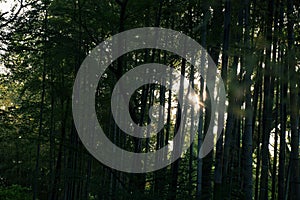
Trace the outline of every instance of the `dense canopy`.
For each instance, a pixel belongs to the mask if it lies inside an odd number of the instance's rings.
[[[300,200],[299,136],[300,132],[300,2],[296,0],[191,0],[187,1],[173,0],[14,0],[10,11],[0,11],[0,199],[7,200],[31,199],[114,200],[141,199],[181,200],[188,199],[261,199],[285,199]],[[109,66],[99,81],[95,97],[97,118],[107,137],[120,148],[136,153],[156,151],[172,143],[182,118],[187,124],[195,118],[181,111],[182,107],[178,102],[184,97],[181,93],[177,94],[159,84],[146,84],[136,90],[129,100],[129,114],[136,124],[143,126],[151,123],[151,105],[165,106],[158,115],[165,123],[162,129],[152,137],[145,139],[130,136],[120,129],[111,111],[111,99],[114,86],[125,73],[140,65],[148,63],[160,63],[176,70],[189,81],[190,86],[195,89],[201,100],[198,128],[193,142],[185,154],[168,166],[154,172],[142,173],[127,173],[110,168],[93,157],[79,138],[72,114],[72,92],[76,75],[84,59],[100,43],[118,33],[140,27],[161,27],[178,31],[192,38],[204,47],[215,64],[225,84],[227,109],[224,116],[217,115],[219,120],[224,117],[224,121],[209,121],[214,114],[211,110],[211,97],[207,93],[218,92],[208,91],[203,79],[192,65],[185,59],[171,52],[157,49],[141,49],[127,53],[116,60]],[[215,140],[213,150],[203,158],[199,158],[199,150],[207,132],[210,123],[220,123],[221,138]],[[178,85],[183,87],[183,82],[179,81]]]

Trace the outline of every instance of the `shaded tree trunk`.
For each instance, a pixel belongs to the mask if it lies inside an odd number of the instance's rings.
[[[272,109],[273,103],[272,92],[272,74],[270,73],[272,69],[271,66],[271,52],[272,30],[274,1],[270,0],[268,3],[268,14],[266,22],[266,39],[268,42],[266,49],[265,65],[264,76],[264,90],[263,113],[263,126],[262,149],[262,168],[261,173],[260,196],[260,200],[264,200],[268,199],[268,188],[269,166],[268,160],[269,162],[269,147],[268,149],[269,143],[270,133],[272,126]]]
[[[250,43],[249,36],[250,38],[249,20],[250,10],[249,0],[244,1],[244,8],[245,14],[244,15],[245,29],[244,42],[246,50],[244,54],[246,75],[245,73],[246,94],[245,97],[246,101],[245,116],[245,130],[243,136],[243,154],[244,158],[243,169],[243,174],[244,180],[243,191],[245,199],[252,199],[252,181],[252,129],[253,125],[252,123],[253,117],[253,113],[251,87],[252,84],[251,77],[253,70],[252,63],[248,61],[251,58],[249,50],[250,50]]]
[[[288,22],[287,26],[288,36],[288,54],[287,52],[288,60],[289,75],[290,85],[290,102],[291,108],[290,106],[291,128],[291,153],[290,157],[291,161],[291,165],[290,194],[290,199],[295,200],[300,199],[300,182],[299,159],[299,113],[298,90],[297,85],[299,80],[299,76],[296,72],[295,64],[296,66],[295,57],[295,48],[294,44],[295,40],[294,35],[294,25],[293,8],[294,4],[293,0],[287,0],[287,14]]]

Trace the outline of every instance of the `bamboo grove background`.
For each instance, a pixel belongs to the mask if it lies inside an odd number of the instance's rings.
[[[0,12],[0,48],[2,69],[0,79],[0,199],[10,200],[27,199],[70,199],[74,200],[97,199],[111,200],[144,199],[160,199],[164,200],[185,199],[289,199],[300,200],[299,138],[300,100],[300,16],[299,12],[300,2],[295,0],[191,0],[187,1],[171,0],[17,0],[10,13]],[[210,98],[203,99],[205,106],[200,115],[200,128],[192,145],[186,154],[171,165],[161,170],[145,174],[133,174],[116,171],[105,166],[91,156],[84,147],[78,137],[72,118],[71,101],[73,84],[77,71],[86,55],[98,44],[114,34],[134,28],[148,26],[163,27],[179,31],[193,38],[208,51],[220,71],[226,87],[228,108],[223,131],[213,150],[203,160],[197,157],[198,151],[209,124],[210,114]],[[157,136],[147,140],[129,137],[118,128],[110,114],[110,97],[114,85],[125,72],[143,63],[157,62],[173,67],[190,80],[194,87],[198,87],[203,94],[204,89],[194,73],[194,69],[183,59],[168,52],[150,49],[128,53],[112,64],[99,83],[96,97],[98,118],[108,137],[117,145],[130,151],[139,152],[158,149],[167,144],[173,138],[180,116],[176,96],[158,85],[146,85],[139,89],[131,99],[131,117],[141,125],[151,123],[148,116],[149,106],[155,104],[164,105],[167,122]]]

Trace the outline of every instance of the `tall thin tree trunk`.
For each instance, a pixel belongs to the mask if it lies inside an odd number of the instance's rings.
[[[257,121],[259,122],[257,132],[258,136],[257,137],[257,153],[256,166],[256,170],[255,191],[255,200],[258,200],[259,198],[259,184],[261,160],[260,143],[261,145],[261,129],[262,125],[261,121],[262,115],[262,91],[261,80],[256,84],[259,84],[259,102],[258,117]],[[260,69],[259,69],[261,66],[257,68],[260,72]],[[259,77],[259,74],[258,75]]]
[[[291,161],[291,175],[290,184],[291,188],[290,193],[290,199],[295,200],[300,199],[300,181],[299,158],[299,113],[298,90],[297,86],[299,79],[297,72],[296,74],[295,50],[294,21],[293,12],[294,8],[294,4],[293,0],[287,0],[287,14],[288,22],[287,26],[288,36],[288,66],[289,70],[290,90],[290,114],[291,120],[290,118],[291,124],[291,153],[290,157]]]
[[[287,70],[284,69],[285,65],[283,57],[283,52],[282,48],[279,48],[280,56],[281,60],[280,61],[281,65],[280,70],[280,106],[279,110],[280,114],[280,140],[279,159],[278,180],[278,199],[284,199],[285,189],[285,176],[286,156],[285,150],[286,144],[286,134],[287,110],[286,106],[287,98],[287,78],[286,80],[287,74]],[[283,3],[284,4],[283,0],[280,0],[279,22],[279,27],[283,27],[284,7]],[[281,31],[280,35],[282,36],[283,35],[283,31]]]
[[[45,97],[46,77],[46,68],[47,62],[46,64],[47,52],[47,43],[46,45],[47,40],[47,36],[48,30],[47,32],[48,20],[48,10],[47,6],[48,6],[47,2],[45,2],[45,12],[43,28],[44,30],[43,41],[44,45],[43,56],[42,78],[42,89],[40,105],[39,127],[39,132],[37,142],[37,150],[36,159],[35,170],[33,186],[33,200],[36,200],[38,197],[38,183],[40,168],[40,153],[41,139],[43,130],[43,119],[44,105]]]
[[[278,147],[278,122],[279,102],[279,72],[280,72],[278,68],[277,68],[273,70],[275,74],[274,77],[276,77],[276,87],[275,112],[275,130],[274,155],[272,171],[273,171],[272,178],[272,199],[275,200],[276,198],[276,189],[277,165],[278,151],[277,153]],[[272,52],[273,59],[273,63],[277,63],[277,53],[278,49],[277,45],[278,41],[278,36],[279,32],[278,29],[279,9],[279,0],[276,0],[275,6],[274,23],[274,29],[273,48],[273,54]]]
[[[223,46],[222,63],[222,67],[221,76],[225,85],[225,90],[227,87],[227,78],[228,58],[229,58],[228,54],[230,39],[230,30],[231,16],[230,18],[231,10],[231,5],[230,1],[226,1],[225,4],[224,28],[223,39]],[[214,180],[214,199],[218,199],[221,198],[222,176],[222,169],[223,159],[222,161],[223,153],[223,138],[224,130],[222,130],[221,134],[217,142],[216,147],[215,163]],[[219,122],[223,116],[219,116],[218,118]],[[218,127],[223,129],[223,126],[218,125]]]
[[[179,172],[179,166],[181,158],[180,158],[171,164],[171,182],[169,186],[169,190],[168,199],[171,200],[175,200],[176,198],[177,192],[177,188]],[[184,88],[183,82],[183,78],[181,78],[180,79],[180,86],[179,95],[178,99],[180,99],[180,101],[178,101],[176,117],[176,120],[174,132],[174,136],[180,126],[181,121],[181,117],[183,117],[182,112],[183,105],[179,105],[181,104],[178,102],[183,102],[183,86]],[[185,75],[186,65],[186,60],[182,59],[181,73],[182,77],[186,76]],[[175,148],[181,149],[181,144],[176,144],[174,143]],[[183,136],[181,132],[179,129],[178,133],[182,135],[178,136],[181,137]],[[180,141],[181,141],[181,139],[177,140]]]
[[[244,4],[245,14],[244,20],[245,24],[245,37],[244,35],[245,52],[244,56],[245,62],[245,68],[246,72],[245,76],[246,92],[245,125],[245,130],[243,136],[243,153],[244,157],[243,170],[244,183],[243,187],[243,191],[245,199],[252,199],[252,181],[252,131],[253,109],[251,99],[252,99],[251,90],[252,81],[251,80],[251,76],[253,71],[253,67],[249,61],[250,57],[250,39],[249,41],[250,33],[249,25],[250,7],[249,0],[246,0]]]
[[[203,159],[199,157],[200,149],[202,144],[203,138],[203,119],[204,115],[202,106],[200,108],[199,122],[198,129],[197,154],[197,179],[196,194],[196,198],[198,199],[202,199],[203,191],[202,193],[203,183],[202,179],[203,177]],[[207,4],[207,2],[203,2],[203,6],[202,4],[200,4],[202,7],[201,11],[205,14],[202,20],[201,37],[201,41],[200,43],[204,49],[208,46],[206,44],[207,36],[207,20],[209,12]],[[203,95],[206,88],[204,88],[204,81],[202,76],[200,79],[200,101],[203,102],[204,100],[204,95]],[[201,65],[204,65],[206,61],[206,55],[201,55]]]
[[[268,13],[266,23],[266,38],[268,42],[266,49],[265,67],[264,74],[264,91],[263,114],[263,127],[262,150],[262,168],[261,173],[260,196],[260,200],[268,200],[268,188],[269,166],[268,160],[269,162],[269,147],[268,149],[269,143],[270,133],[272,126],[272,108],[273,104],[272,91],[272,74],[270,73],[272,69],[271,66],[271,53],[272,31],[273,16],[274,0],[270,0],[268,3]]]

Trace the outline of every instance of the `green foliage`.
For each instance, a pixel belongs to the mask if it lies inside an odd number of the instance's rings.
[[[3,200],[27,200],[31,199],[31,190],[29,188],[23,187],[19,185],[11,185],[13,186],[6,187],[0,186],[0,199]]]
[[[173,195],[170,188],[173,171],[170,166],[157,172],[147,174],[143,177],[111,170],[92,158],[81,144],[72,120],[71,103],[72,89],[76,72],[86,55],[98,44],[107,38],[119,32],[121,26],[126,30],[132,28],[157,25],[183,32],[199,42],[203,42],[220,69],[222,68],[221,58],[228,55],[227,80],[228,98],[231,98],[230,108],[233,119],[230,125],[234,132],[224,135],[223,148],[226,141],[230,147],[229,169],[223,171],[223,179],[219,190],[215,191],[214,176],[216,162],[223,165],[224,151],[219,162],[213,152],[203,160],[202,173],[202,199],[241,199],[245,197],[243,175],[250,172],[243,171],[242,137],[246,128],[245,119],[246,113],[244,108],[246,83],[245,78],[249,68],[253,69],[251,80],[251,95],[255,109],[252,158],[260,160],[258,153],[262,146],[263,124],[262,115],[265,84],[264,75],[269,74],[274,83],[281,85],[273,88],[274,94],[282,93],[283,81],[289,86],[294,84],[290,79],[290,74],[299,76],[300,54],[299,48],[300,34],[299,12],[294,13],[295,20],[294,33],[295,45],[293,54],[289,54],[287,42],[288,38],[286,5],[275,5],[278,9],[283,6],[284,17],[282,26],[279,31],[274,30],[272,42],[267,37],[266,30],[268,18],[268,3],[264,1],[250,1],[250,27],[244,27],[245,15],[243,1],[231,1],[229,50],[223,51],[225,1],[220,0],[204,1],[192,0],[188,1],[174,0],[129,0],[123,18],[120,18],[124,0],[42,0],[36,1],[16,17],[0,16],[0,23],[1,65],[4,64],[9,73],[0,75],[0,180],[10,187],[0,186],[0,200],[9,200],[30,199],[31,193],[30,187],[35,177],[35,162],[39,159],[38,178],[39,198],[44,199],[49,193],[55,195],[54,199],[66,198],[73,199],[170,199]],[[96,109],[99,122],[107,136],[122,148],[133,151],[137,145],[136,138],[126,136],[120,131],[112,119],[110,105],[111,93],[118,78],[116,71],[118,63],[114,61],[99,82],[96,97]],[[178,177],[175,190],[178,199],[196,199],[197,175],[197,142],[195,142],[192,155],[187,153],[181,158],[177,173]],[[180,70],[182,63],[181,59],[169,52],[148,50],[141,50],[129,53],[122,57],[122,71],[126,72],[139,65],[149,62],[159,62]],[[148,95],[146,105],[142,103],[142,88],[136,91],[132,98],[132,113],[138,121],[142,116],[141,108],[145,106],[142,125],[149,123],[148,119],[150,96],[154,96],[151,102],[160,103],[159,87],[153,86],[153,94]],[[287,98],[279,101],[287,106],[286,123],[287,138],[284,167],[287,172],[290,155],[289,149],[293,140],[290,135],[292,118],[289,113],[292,108]],[[170,129],[168,142],[173,139],[176,120],[176,98],[173,93],[171,97],[172,105],[171,122],[165,125],[164,134]],[[157,136],[150,139],[139,141],[145,152],[148,142],[150,151],[156,151]],[[276,61],[273,54],[270,63],[266,58],[266,50],[269,46],[276,47]],[[282,75],[280,71],[288,71],[290,67],[286,62],[295,57],[296,70]],[[271,122],[272,130],[282,125],[278,116]],[[279,70],[264,71],[267,62],[271,68]],[[251,50],[244,41],[249,37],[251,41]],[[40,143],[40,155],[36,157],[37,143]],[[187,67],[185,73],[187,77],[191,74],[191,68]],[[274,117],[277,113],[273,109],[268,117]],[[167,108],[168,92],[165,96],[165,107]],[[1,27],[7,20],[11,20],[6,27]],[[43,83],[45,96],[42,103]],[[272,183],[269,177],[268,185],[271,189]],[[295,8],[299,7],[299,2],[295,1]],[[269,158],[270,166],[275,159]],[[199,81],[194,87],[200,88]],[[261,181],[259,176],[252,179]],[[246,38],[246,28],[250,29]],[[43,112],[39,113],[42,106]],[[276,36],[278,41],[274,43]],[[271,175],[276,176],[276,172]]]

